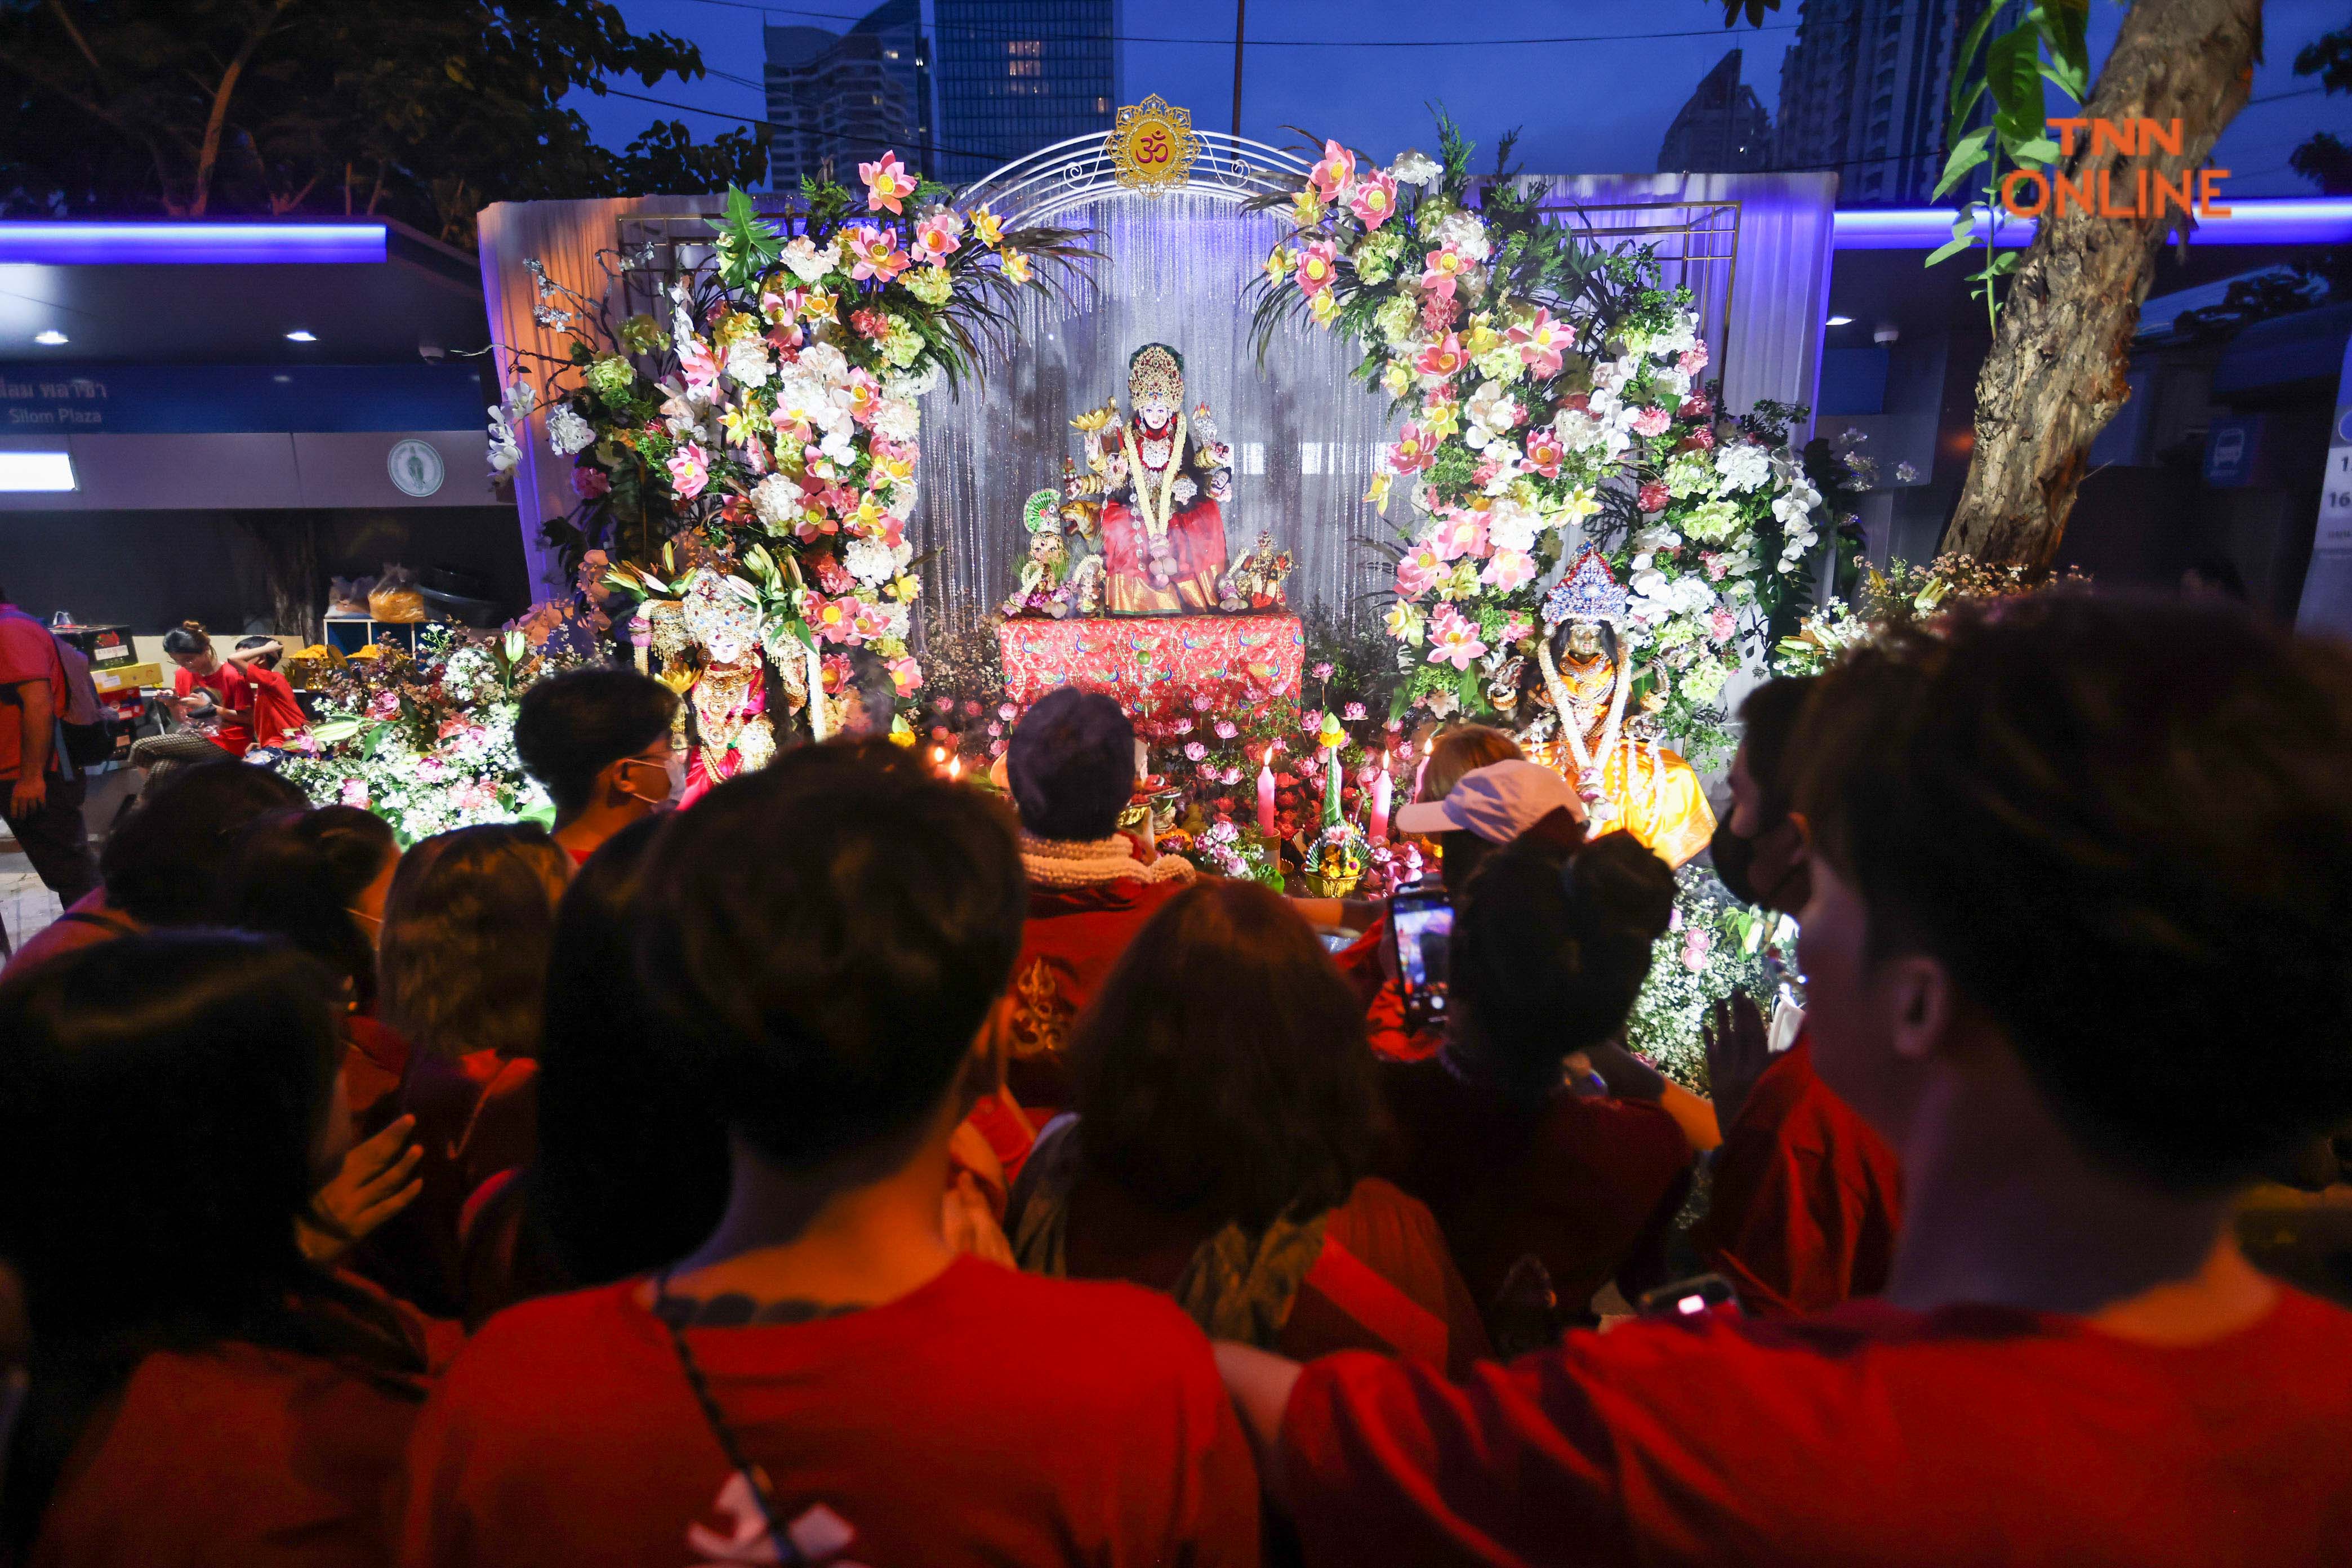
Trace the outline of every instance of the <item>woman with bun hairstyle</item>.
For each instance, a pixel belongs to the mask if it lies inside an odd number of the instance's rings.
[[[1654,1256],[1685,1192],[1693,1152],[1678,1124],[1649,1094],[1602,1095],[1587,1074],[1567,1072],[1570,1055],[1612,1045],[1622,1030],[1672,912],[1673,874],[1660,858],[1624,832],[1577,846],[1532,833],[1488,851],[1459,896],[1450,947],[1451,1016],[1444,1048],[1423,1061],[1382,1063],[1382,1089],[1393,1130],[1381,1160],[1382,1173],[1431,1208],[1497,1342],[1514,1341],[1527,1331],[1513,1316],[1548,1280],[1561,1319],[1584,1321],[1594,1291],[1622,1275],[1628,1289],[1646,1289],[1661,1266]]]
[[[242,758],[254,743],[256,689],[241,659],[221,658],[202,623],[190,618],[163,636],[164,653],[178,668],[174,677],[174,697],[182,721],[206,728],[212,740],[233,755]]]

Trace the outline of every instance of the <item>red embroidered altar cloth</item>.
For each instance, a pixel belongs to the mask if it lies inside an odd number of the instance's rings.
[[[1169,719],[1200,710],[1193,699],[1206,695],[1210,712],[1229,712],[1275,698],[1298,696],[1303,661],[1303,629],[1297,616],[1272,614],[1056,620],[1009,618],[999,625],[1006,691],[1011,701],[1023,707],[1063,684],[1112,694],[1134,717]]]

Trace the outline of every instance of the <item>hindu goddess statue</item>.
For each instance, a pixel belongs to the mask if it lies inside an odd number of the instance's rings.
[[[1176,615],[1217,609],[1228,560],[1222,504],[1231,500],[1231,449],[1218,439],[1215,424],[1205,403],[1184,414],[1182,362],[1176,350],[1152,342],[1136,351],[1129,360],[1129,418],[1121,424],[1114,401],[1072,423],[1085,434],[1088,472],[1069,480],[1070,498],[1101,497],[1100,531],[1108,609],[1115,616]]]
[[[1652,739],[1646,745],[1623,733],[1632,679],[1630,641],[1625,631],[1629,598],[1596,550],[1589,549],[1543,601],[1544,633],[1537,650],[1546,692],[1558,714],[1563,758],[1587,805],[1591,834],[1625,830],[1677,868],[1708,846],[1717,822],[1694,769],[1678,754]],[[1601,644],[1604,626],[1614,634],[1618,656],[1612,659]],[[1565,626],[1565,647],[1555,656],[1553,643],[1558,628]]]
[[[761,626],[759,610],[726,590],[718,574],[703,568],[692,573],[677,600],[648,603],[649,646],[664,661],[657,677],[684,698],[678,717],[680,738],[688,742],[687,805],[739,773],[764,766],[776,753],[776,731],[769,714],[769,681],[761,656]],[[783,664],[786,703],[796,712],[805,702],[805,683],[794,663]]]

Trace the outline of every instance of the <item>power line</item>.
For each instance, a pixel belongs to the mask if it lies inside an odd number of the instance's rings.
[[[1669,31],[1487,39],[1397,40],[1249,37],[1248,47],[1328,48],[1396,48],[1483,47],[1651,40],[1665,38],[1724,37],[1724,29],[1706,28]],[[1169,37],[1101,33],[1045,34],[997,25],[939,23],[935,19],[929,30],[938,33],[952,32],[995,42],[1015,38],[1061,42],[1125,42],[1187,45],[1232,48],[1232,37]],[[758,0],[693,0],[699,4],[761,13],[855,22],[865,20],[863,16],[760,4]],[[1798,24],[1790,23],[1750,29],[1754,32],[1794,31]]]

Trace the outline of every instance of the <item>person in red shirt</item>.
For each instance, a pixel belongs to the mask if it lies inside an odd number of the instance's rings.
[[[435,1357],[452,1347],[375,1291],[309,1264],[296,1245],[296,1223],[342,1152],[339,1041],[329,999],[312,961],[275,943],[218,931],[139,935],[58,957],[0,990],[0,1248],[21,1277],[33,1339],[29,1387],[8,1441],[0,1555],[30,1568],[142,1568],[231,1562],[247,1568],[348,1568],[388,1561],[392,1528],[384,1508]]]
[[[417,1568],[788,1561],[831,1564],[1251,1564],[1259,1553],[1254,1471],[1201,1332],[1169,1301],[1131,1287],[1037,1279],[950,1250],[941,1231],[949,1153],[1019,941],[1026,893],[1011,825],[986,797],[908,769],[888,770],[811,746],[719,786],[661,830],[635,930],[634,974],[672,1058],[730,1131],[732,1192],[714,1232],[694,1251],[647,1278],[518,1305],[492,1319],[457,1358],[415,1429],[400,1560]]]
[[[244,660],[222,658],[215,650],[211,637],[200,622],[189,619],[164,635],[163,644],[165,654],[178,668],[174,675],[174,699],[182,720],[205,731],[214,742],[236,757],[243,757],[255,742],[255,689]]]
[[[1811,1044],[1800,1029],[1788,1049],[1773,1055],[1765,1019],[1744,993],[1718,1005],[1706,1034],[1712,1098],[1724,1126],[1724,1144],[1714,1157],[1708,1209],[1690,1237],[1701,1257],[1732,1283],[1747,1310],[1766,1315],[1810,1312],[1883,1290],[1891,1268],[1901,1210],[1900,1168],[1890,1146],[1822,1082],[1813,1069]],[[1775,915],[1797,915],[1810,897],[1810,874],[1800,825],[1790,809],[1795,770],[1790,749],[1813,681],[1783,678],[1757,688],[1740,708],[1743,736],[1729,773],[1733,808],[1716,832],[1711,855],[1719,876],[1732,894]],[[1785,1002],[1775,1023],[1784,1029],[1801,1025],[1802,1013]]]
[[[268,748],[279,748],[308,729],[309,721],[291,686],[279,669],[284,646],[272,637],[255,636],[240,639],[230,660],[241,668],[252,688],[254,744]]]
[[[2226,610],[2050,595],[1883,637],[1823,676],[1799,733],[1812,882],[1801,940],[1817,1069],[1900,1153],[1908,1206],[1885,1296],[1792,1321],[1754,1321],[1686,1299],[1667,1314],[1447,1386],[1409,1363],[1350,1355],[1301,1369],[1238,1346],[1219,1354],[1312,1563],[1852,1563],[2171,1565],[2342,1563],[2352,1523],[2352,1315],[2256,1273],[2233,1239],[2233,1194],[2270,1163],[2352,1109],[2352,650],[2296,638]],[[2261,1047],[2240,1071],[2215,1075],[2215,1020]]]
[[[65,669],[52,631],[7,600],[0,589],[0,816],[46,887],[68,907],[90,894],[100,880],[81,813],[86,795],[85,780],[57,753],[58,719],[68,702]]]
[[[1117,825],[1131,797],[1136,772],[1133,726],[1117,702],[1101,694],[1064,687],[1037,700],[1023,716],[1007,746],[1005,779],[1020,817],[1022,856],[1030,888],[1024,944],[1013,974],[1007,1080],[1012,1098],[1044,1119],[1072,1102],[1066,1047],[1076,1021],[1137,932],[1194,877],[1192,863],[1173,855],[1144,861]]]
[[[674,731],[680,700],[668,688],[636,671],[620,667],[595,667],[562,673],[530,686],[519,702],[513,733],[516,752],[526,772],[546,790],[557,811],[552,836],[575,864],[583,864],[597,847],[619,832],[684,795],[687,763]]]
[[[1204,1330],[1304,1355],[1349,1347],[1396,1350],[1460,1372],[1488,1350],[1477,1315],[1428,1209],[1370,1172],[1379,1102],[1354,996],[1305,921],[1279,896],[1252,882],[1213,879],[1189,888],[1163,907],[1130,944],[1082,1021],[1071,1047],[1077,1114],[1050,1123],[1026,1163],[1009,1208],[1014,1255],[1025,1268],[1073,1279],[1123,1279],[1169,1292]]]
[[[1589,844],[1533,831],[1488,854],[1459,901],[1450,943],[1451,1012],[1441,1053],[1422,1062],[1384,1064],[1382,1086],[1392,1130],[1381,1168],[1433,1210],[1496,1342],[1519,1350],[1552,1341],[1542,1300],[1549,1294],[1559,1320],[1591,1323],[1588,1304],[1603,1284],[1619,1278],[1629,1298],[1662,1281],[1664,1237],[1687,1189],[1693,1153],[1674,1117],[1649,1100],[1594,1094],[1562,1069],[1568,1055],[1599,1047],[1622,1031],[1673,910],[1674,878],[1666,864],[1626,833],[1611,833]]]

